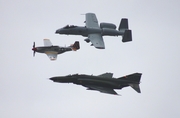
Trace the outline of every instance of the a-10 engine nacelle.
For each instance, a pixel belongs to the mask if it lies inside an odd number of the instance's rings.
[[[121,35],[123,34],[115,29],[106,28],[102,28],[101,36],[102,35],[103,36],[107,35],[108,36],[116,36]]]
[[[100,23],[100,28],[105,28],[116,29],[116,25],[115,25],[111,23]]]

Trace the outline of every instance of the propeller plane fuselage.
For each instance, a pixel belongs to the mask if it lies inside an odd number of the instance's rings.
[[[67,47],[53,46],[49,39],[44,39],[44,46],[39,47],[35,47],[35,42],[34,42],[32,50],[34,51],[33,55],[35,56],[35,52],[44,53],[51,59],[49,60],[55,60],[57,59],[57,55],[60,54],[61,54],[68,51],[73,51],[71,50],[75,51],[79,49],[80,49],[79,42],[77,41],[75,41],[75,43]]]
[[[31,50],[35,50],[35,51],[40,53],[53,52],[57,52],[55,53],[59,54],[63,53],[67,51],[72,51],[72,49],[68,47],[64,47],[54,46],[46,46],[42,47],[36,47]]]

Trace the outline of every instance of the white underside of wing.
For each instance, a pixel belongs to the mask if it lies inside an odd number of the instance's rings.
[[[50,40],[48,39],[44,39],[44,46],[52,46],[52,44]]]
[[[57,58],[58,53],[57,52],[49,51],[50,52],[45,52],[45,53],[49,58],[51,60],[56,60]]]

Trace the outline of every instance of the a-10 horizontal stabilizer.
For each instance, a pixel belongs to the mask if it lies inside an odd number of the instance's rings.
[[[122,38],[122,42],[127,42],[132,41],[132,34],[131,30],[125,30],[125,31]]]

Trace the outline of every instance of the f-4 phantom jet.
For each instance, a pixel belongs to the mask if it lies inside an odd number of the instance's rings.
[[[136,91],[139,93],[141,92],[139,86],[142,73],[137,73],[131,74],[123,77],[117,78],[113,78],[112,76],[114,75],[111,73],[105,73],[98,76],[89,75],[81,74],[77,74],[65,76],[59,76],[50,78],[50,80],[55,81],[53,82],[68,83],[73,83],[79,85],[81,85],[87,88],[87,90],[92,90],[99,91],[103,93],[113,94],[115,95],[119,95],[113,90],[116,89],[123,89],[121,88],[130,86]]]
[[[35,47],[35,42],[34,42],[32,50],[34,51],[33,56],[35,56],[35,52],[44,53],[51,59],[49,60],[55,60],[57,59],[57,55],[60,54],[61,54],[67,51],[73,51],[71,50],[75,51],[79,49],[80,49],[79,42],[77,41],[73,44],[72,45],[67,47],[53,46],[50,40],[48,39],[44,39],[44,46],[40,47]]]
[[[81,35],[88,38],[85,39],[85,40],[88,44],[89,42],[93,43],[91,45],[99,49],[105,49],[104,41],[102,36],[117,36],[121,35],[122,37],[122,42],[125,42],[132,41],[132,34],[130,29],[129,31],[128,24],[128,19],[125,18],[121,19],[121,21],[118,30],[116,30],[116,25],[111,23],[100,23],[100,25],[99,26],[98,21],[95,14],[93,13],[86,13],[86,19],[85,21],[86,25],[84,26],[76,26],[72,25],[70,26],[68,25],[64,27],[57,30],[56,31],[55,33],[59,34],[74,35]]]

